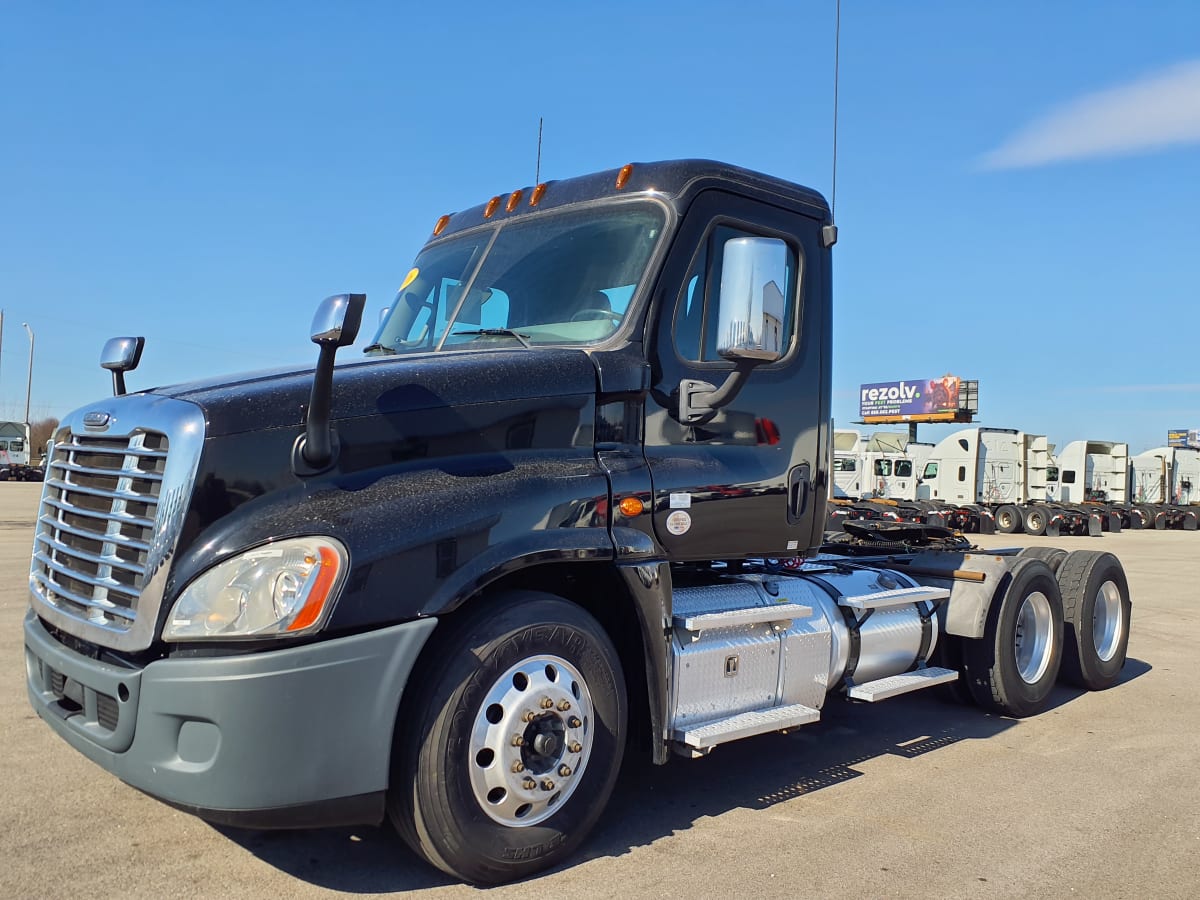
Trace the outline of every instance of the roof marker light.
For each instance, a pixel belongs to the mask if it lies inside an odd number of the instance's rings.
[[[484,218],[487,219],[491,218],[494,214],[500,203],[501,197],[498,195],[490,199],[484,211]]]
[[[537,207],[547,189],[547,183],[539,183],[534,189],[530,197],[529,204],[532,207]]]
[[[447,214],[440,217],[436,223],[432,235],[437,236],[441,234],[449,223],[451,216]]]
[[[619,171],[615,184],[615,186],[618,190],[624,188],[632,173],[633,168],[633,164],[625,164]]]
[[[510,195],[504,211],[509,213],[513,212],[519,204],[523,194],[522,190],[515,190]]]

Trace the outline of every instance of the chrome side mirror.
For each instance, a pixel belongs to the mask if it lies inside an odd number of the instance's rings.
[[[331,468],[336,461],[339,449],[337,438],[332,426],[331,407],[333,388],[333,369],[337,350],[354,342],[357,336],[366,300],[366,294],[342,294],[329,297],[322,301],[314,316],[310,333],[311,338],[320,348],[305,419],[305,431],[298,437],[293,449],[293,470],[302,477],[318,474]]]
[[[319,345],[331,345],[336,348],[352,345],[357,337],[365,301],[365,294],[341,294],[328,297],[322,301],[315,313],[310,330],[311,340]]]
[[[762,237],[745,237],[728,240],[724,246],[718,317],[717,350],[721,356],[729,359],[773,362],[781,358],[784,350],[786,324],[784,320],[785,302],[783,292],[788,283],[788,248],[782,240]]]
[[[136,369],[144,348],[145,337],[117,337],[106,341],[101,354],[100,363],[102,367],[113,372],[114,395],[122,395],[126,393],[124,373]]]

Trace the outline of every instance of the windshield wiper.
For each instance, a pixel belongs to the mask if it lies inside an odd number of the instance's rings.
[[[519,341],[524,348],[532,350],[532,346],[528,339],[531,335],[523,334],[511,329],[501,328],[480,328],[482,329],[463,330],[450,332],[450,336],[507,336],[512,337]]]
[[[386,346],[380,343],[374,343],[365,347],[362,352],[367,353],[377,351],[383,351],[389,354],[396,355],[398,352],[394,348]]]

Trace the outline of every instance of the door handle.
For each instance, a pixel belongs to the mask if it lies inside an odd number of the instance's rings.
[[[810,489],[811,466],[806,463],[794,467],[789,471],[788,482],[788,524],[797,524],[802,518],[806,511]]]

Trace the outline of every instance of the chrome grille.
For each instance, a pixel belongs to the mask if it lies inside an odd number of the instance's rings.
[[[73,414],[58,431],[47,469],[34,545],[30,581],[34,605],[39,614],[66,632],[119,650],[145,649],[153,640],[169,560],[173,556],[194,480],[204,433],[202,412],[192,404],[151,395],[135,395],[110,399],[104,411],[111,426],[91,427],[84,424],[83,411]]]
[[[34,575],[48,601],[75,617],[114,631],[128,631],[137,615],[138,600],[145,586],[147,557],[152,542],[169,441],[165,434],[140,432],[122,440],[75,433],[55,445],[46,474],[39,530],[35,538]]]

